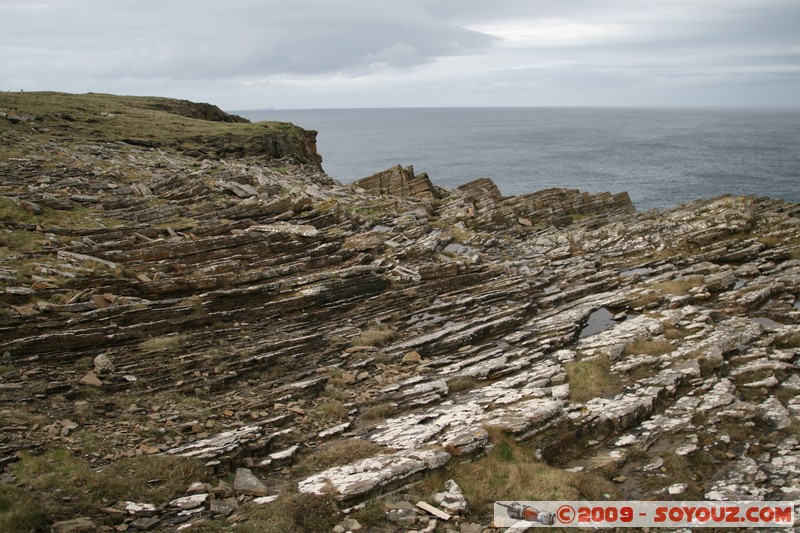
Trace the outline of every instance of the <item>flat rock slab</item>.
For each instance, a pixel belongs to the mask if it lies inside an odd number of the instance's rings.
[[[253,425],[251,426],[243,426],[235,430],[223,432],[214,436],[183,445],[179,447],[169,450],[165,453],[172,455],[176,455],[201,459],[210,459],[217,458],[230,453],[236,450],[241,446],[262,437],[264,433],[262,427]]]
[[[316,227],[309,225],[293,224],[282,222],[278,222],[273,224],[252,226],[247,231],[254,231],[266,233],[277,233],[290,234],[304,236],[315,236],[319,234],[319,232]]]
[[[237,468],[233,488],[236,493],[241,495],[266,496],[269,492],[267,486],[256,477],[249,469],[243,468]]]
[[[83,517],[84,518],[79,518],[70,520],[57,522],[52,525],[52,530],[56,533],[73,533],[94,532],[99,530],[91,519]]]
[[[450,458],[450,454],[440,449],[427,449],[423,450],[406,450],[401,452],[364,459],[350,464],[329,469],[299,482],[298,486],[299,492],[321,495],[332,490],[336,498],[343,500],[366,493],[376,488],[405,478],[428,469],[435,469],[447,463]]]
[[[170,502],[170,506],[186,510],[198,508],[204,504],[208,499],[209,495],[206,493],[202,494],[196,494],[175,499]]]

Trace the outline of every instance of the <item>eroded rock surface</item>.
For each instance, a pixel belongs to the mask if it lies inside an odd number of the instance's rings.
[[[256,492],[211,486],[195,498],[165,500],[157,517],[121,512],[118,522],[160,528],[213,516],[238,516],[234,493],[271,499],[282,490],[332,495],[350,504],[417,479],[427,472],[476,457],[492,445],[489,428],[498,428],[539,450],[549,464],[572,471],[599,471],[617,479],[620,499],[797,499],[800,408],[800,206],[766,198],[725,197],[702,200],[661,212],[636,213],[626,194],[590,194],[561,188],[504,198],[488,178],[447,191],[410,169],[396,167],[345,187],[323,174],[309,134],[252,132],[243,150],[227,149],[215,132],[208,141],[144,142],[103,129],[93,138],[77,135],[80,125],[119,121],[125,116],[73,111],[70,121],[55,113],[40,113],[41,120],[9,122],[2,127],[0,294],[0,415],[5,429],[0,437],[0,458],[10,474],[21,453],[63,447],[96,468],[141,455],[181,456],[201,460],[215,479],[246,470],[261,484]],[[368,454],[308,469],[303,462],[340,442],[355,443]],[[1,96],[0,111],[38,115],[22,101]],[[413,513],[397,508],[397,523],[422,525]],[[587,381],[579,376],[590,368],[599,378]]]

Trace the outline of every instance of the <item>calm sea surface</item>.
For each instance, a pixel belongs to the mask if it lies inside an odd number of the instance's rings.
[[[414,165],[416,172],[427,172],[435,184],[451,188],[480,177],[491,177],[505,195],[515,195],[551,187],[575,188],[593,192],[628,192],[638,209],[666,208],[696,199],[724,194],[765,195],[800,202],[800,108],[705,109],[599,108],[429,108],[407,109],[270,110],[235,112],[253,120],[290,121],[304,128],[318,130],[318,146],[326,173],[343,182],[350,182],[397,164]]]

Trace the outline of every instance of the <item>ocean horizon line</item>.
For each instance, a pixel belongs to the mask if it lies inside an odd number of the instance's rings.
[[[584,110],[626,110],[693,110],[800,110],[800,105],[792,106],[768,105],[710,105],[570,105],[560,106],[544,105],[538,106],[534,105],[528,106],[511,105],[481,106],[400,106],[378,107],[304,107],[290,108],[276,107],[225,109],[228,113],[244,113],[278,111],[363,111],[374,110],[378,111],[395,110],[433,110],[437,109],[454,110],[520,109],[544,109],[563,110],[567,109]]]

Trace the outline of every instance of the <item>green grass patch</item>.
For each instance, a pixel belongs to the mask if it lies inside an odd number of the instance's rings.
[[[378,499],[371,499],[365,503],[364,507],[358,510],[351,515],[361,526],[369,529],[372,528],[376,528],[386,522],[383,503]]]
[[[781,349],[792,349],[800,347],[800,333],[792,332],[787,334],[783,334],[777,337],[774,342],[774,346]]]
[[[470,505],[470,515],[476,518],[491,516],[493,503],[497,500],[594,500],[615,499],[615,490],[611,483],[599,474],[567,472],[549,465],[536,458],[534,449],[493,428],[487,428],[490,432],[490,440],[495,446],[481,457],[469,462],[454,463],[425,479],[418,490],[423,498],[430,498],[431,494],[442,490],[446,479],[453,478],[464,493]]]
[[[674,348],[670,342],[664,339],[652,339],[638,338],[627,344],[622,355],[628,356],[635,355],[648,355],[659,356],[670,352],[674,350]]]
[[[155,337],[144,341],[139,344],[139,346],[142,350],[149,351],[175,351],[183,345],[184,337],[180,335],[168,335],[170,336]]]
[[[334,467],[377,455],[385,450],[382,446],[366,440],[354,438],[337,440],[328,444],[299,461],[292,469],[292,474],[307,475]]]
[[[692,333],[685,329],[669,326],[665,326],[663,333],[664,337],[668,340],[677,340],[682,339],[691,334]]]
[[[121,460],[99,471],[92,470],[87,463],[63,449],[55,449],[41,455],[25,454],[16,466],[15,473],[20,483],[34,490],[37,502],[50,522],[95,514],[98,508],[104,505],[103,500],[128,500],[162,502],[183,494],[189,484],[195,481],[203,481],[208,477],[201,462],[179,457],[144,456]]]
[[[381,324],[370,328],[364,331],[357,337],[352,340],[352,346],[372,346],[381,347],[387,344],[396,337],[396,331],[387,325]]]
[[[43,245],[50,242],[40,233],[18,230],[0,232],[0,248],[6,248],[11,251],[16,252],[28,252],[38,249]]]
[[[694,275],[673,280],[656,283],[653,284],[649,287],[659,290],[664,293],[678,296],[687,294],[690,289],[700,286],[704,284],[704,277],[701,275]]]
[[[347,393],[334,384],[328,383],[325,388],[321,394],[321,396],[332,399],[340,401],[345,401],[349,399]]]
[[[785,241],[782,237],[774,235],[769,236],[764,236],[757,239],[759,243],[763,244],[766,248],[773,248],[783,243]]]
[[[381,420],[387,418],[397,412],[397,407],[391,403],[380,403],[367,407],[362,413],[362,417],[366,420]]]
[[[693,275],[677,279],[649,284],[643,287],[648,290],[643,292],[630,302],[630,306],[634,308],[648,307],[661,301],[665,294],[676,296],[680,296],[688,294],[689,290],[704,284],[704,277],[701,275]]]
[[[21,488],[8,485],[0,485],[0,531],[7,533],[29,533],[33,531],[44,531],[48,521],[44,510],[31,493]]]
[[[650,291],[648,292],[640,293],[639,295],[630,301],[629,305],[633,308],[644,308],[660,302],[663,296],[660,292],[656,291]]]
[[[611,397],[623,391],[623,385],[619,377],[611,373],[610,369],[612,364],[607,354],[599,357],[566,363],[565,367],[568,377],[568,381],[570,388],[570,400],[574,402],[584,402],[597,397]]]
[[[17,222],[20,223],[34,223],[36,219],[35,215],[25,209],[9,198],[5,197],[0,197],[0,220]]]
[[[37,131],[37,137],[43,144],[50,138],[57,138],[60,143],[113,142],[119,141],[147,147],[171,148],[191,153],[212,154],[219,156],[257,155],[269,152],[270,147],[285,144],[301,144],[307,141],[304,131],[292,124],[277,122],[241,123],[225,122],[223,116],[206,106],[185,101],[165,98],[122,96],[103,94],[73,94],[50,92],[0,93],[0,109],[7,112],[33,115],[42,120],[38,123],[47,127],[47,131]],[[12,124],[4,119],[0,124],[0,133],[12,130],[25,131],[27,127]],[[16,153],[7,149],[1,151],[9,155]]]
[[[243,510],[248,519],[236,528],[236,532],[247,533],[314,533],[330,531],[339,520],[339,509],[334,499],[329,496],[317,496],[291,492],[282,494],[280,498],[274,502],[266,505],[245,507]]]
[[[477,387],[478,380],[471,376],[459,376],[452,378],[446,382],[448,387],[449,392],[453,393],[471,389]]]
[[[310,416],[317,419],[326,420],[340,420],[346,417],[349,409],[340,401],[332,398],[326,398],[310,412]]]
[[[127,223],[117,219],[103,216],[103,211],[96,208],[80,207],[70,210],[58,210],[42,207],[41,214],[35,214],[18,205],[10,198],[0,196],[0,220],[14,222],[20,224],[34,224],[39,225],[46,229],[50,227],[56,227],[75,229],[94,229],[104,227],[119,227]],[[47,242],[43,234],[21,230],[17,232],[32,235],[26,239],[37,239]],[[27,238],[20,236],[6,238],[12,240],[24,240]],[[5,246],[1,240],[0,246]]]

